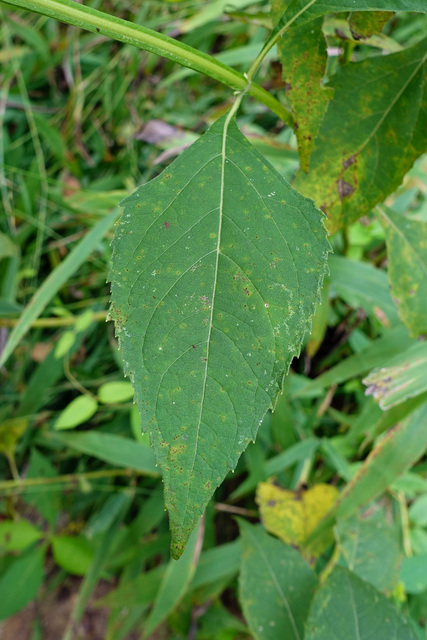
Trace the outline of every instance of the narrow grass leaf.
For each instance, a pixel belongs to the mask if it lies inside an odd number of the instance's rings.
[[[382,366],[373,370],[363,381],[367,386],[366,395],[371,395],[376,399],[383,410],[387,410],[427,391],[427,342],[412,344],[402,353],[383,361]]]
[[[144,626],[144,637],[147,638],[170,613],[174,610],[185,595],[187,591],[195,572],[202,544],[202,540],[199,535],[201,527],[197,527],[193,530],[185,550],[179,560],[170,560],[167,567],[161,584],[154,603],[153,608]]]
[[[100,432],[82,432],[71,434],[52,434],[52,438],[77,451],[100,459],[117,466],[135,470],[145,475],[154,476],[161,475],[155,465],[154,455],[151,449],[130,439]]]
[[[405,472],[420,458],[424,455],[427,445],[427,405],[426,403],[412,413],[407,419],[390,430],[375,446],[351,481],[347,484],[329,513],[317,528],[309,539],[309,544],[319,535],[332,526],[335,521],[336,517],[347,518],[357,513],[359,509],[380,496]]]
[[[317,393],[333,384],[337,384],[364,374],[370,371],[372,368],[382,366],[387,360],[395,355],[403,358],[406,350],[417,344],[415,341],[410,339],[406,328],[401,325],[384,333],[384,336],[375,340],[364,349],[358,353],[350,356],[299,389],[293,394],[293,398],[304,397]]]
[[[18,323],[11,333],[0,358],[0,367],[4,364],[29,329],[33,321],[37,319],[62,286],[79,268],[114,224],[118,215],[118,211],[114,211],[100,220],[54,270],[46,279],[25,309]]]

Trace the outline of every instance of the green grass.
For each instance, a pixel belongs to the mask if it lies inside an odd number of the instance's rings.
[[[110,243],[120,201],[139,185],[156,176],[180,151],[230,106],[233,92],[207,77],[181,73],[175,64],[129,46],[35,15],[13,10],[0,3],[1,44],[0,61],[0,343],[2,352],[0,412],[0,576],[9,576],[6,588],[24,591],[23,606],[37,595],[38,608],[29,609],[33,638],[72,638],[78,619],[89,620],[97,600],[107,608],[96,610],[104,639],[139,638],[166,571],[175,586],[176,577],[169,565],[169,535],[161,484],[146,436],[141,436],[138,412],[130,400],[102,403],[97,394],[105,383],[123,381],[122,362],[111,321],[106,323],[109,289],[106,281],[111,255]],[[343,488],[384,431],[419,407],[409,399],[387,420],[372,397],[367,397],[361,379],[406,340],[388,289],[384,234],[372,215],[331,238],[335,253],[323,312],[316,317],[311,347],[295,362],[275,414],[266,416],[256,443],[248,447],[236,470],[217,491],[205,514],[203,549],[196,570],[187,565],[182,598],[153,638],[187,638],[192,624],[201,640],[249,637],[236,595],[239,546],[235,515],[257,521],[256,485],[274,473],[279,485],[292,490],[324,482]],[[397,541],[396,564],[407,554],[427,554],[427,524],[412,505],[427,495],[424,459],[371,506],[375,512],[384,509]],[[240,17],[200,25],[179,37],[184,42],[212,55],[239,50],[234,66],[243,73],[250,66],[245,53],[261,47],[266,35],[266,7],[261,1]],[[238,121],[249,138],[287,179],[293,178],[298,162],[294,135],[265,107],[246,97]],[[92,0],[86,4],[173,36],[207,5],[193,0],[173,3],[152,0],[141,3]],[[427,222],[427,159],[422,157],[392,199],[395,210]],[[97,411],[66,434],[54,429],[59,415],[74,399],[84,394],[97,399]],[[386,28],[388,36],[403,44],[417,42],[425,30],[425,17],[405,15]],[[388,594],[418,621],[425,618],[426,592],[406,595],[397,577]],[[275,67],[265,64],[256,80],[284,102],[285,92]],[[318,572],[331,562],[331,548],[318,559]],[[369,46],[356,48],[357,60],[373,54]],[[5,521],[14,535],[1,537]],[[24,580],[17,560],[33,579]],[[70,569],[69,556],[75,557],[76,575]],[[49,616],[59,616],[56,631]],[[65,601],[61,620],[57,606]],[[364,286],[353,287],[357,275]],[[329,45],[341,44],[331,35]],[[154,612],[159,619],[159,598]]]

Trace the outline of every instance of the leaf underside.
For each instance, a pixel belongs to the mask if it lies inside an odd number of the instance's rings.
[[[285,374],[293,357],[297,354],[315,306],[326,267],[329,246],[319,209],[293,189],[246,140],[232,119],[225,115],[158,177],[124,200],[125,208],[113,241],[111,314],[123,353],[126,373],[132,378],[144,430],[148,430],[163,474],[166,506],[169,512],[172,537],[172,555],[179,558],[191,532],[213,493],[255,435],[266,411],[274,406]]]

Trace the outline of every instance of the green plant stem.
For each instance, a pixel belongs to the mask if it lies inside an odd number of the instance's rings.
[[[204,74],[216,80],[237,91],[244,91],[249,83],[245,75],[218,61],[212,57],[162,34],[85,6],[79,4],[70,0],[3,0],[3,4],[28,10],[53,18],[65,23],[135,46],[166,58]],[[258,85],[250,83],[248,93],[272,110],[279,117],[288,124],[292,124],[292,116],[275,97]]]
[[[70,315],[71,316],[59,317],[40,318],[31,322],[30,326],[36,328],[52,328],[69,326],[73,326],[78,320],[78,316]],[[19,322],[19,318],[0,318],[0,327],[14,328]],[[107,311],[100,311],[98,312],[94,312],[91,319],[93,322],[106,320],[107,316]]]
[[[110,469],[108,470],[104,470],[75,474],[69,474],[46,478],[35,478],[19,479],[19,475],[16,479],[5,481],[0,481],[0,491],[4,491],[16,489],[21,489],[23,490],[30,487],[41,486],[53,484],[72,483],[76,483],[80,480],[85,479],[89,480],[112,477],[131,477],[136,474],[138,474],[138,471],[134,471],[119,469]]]

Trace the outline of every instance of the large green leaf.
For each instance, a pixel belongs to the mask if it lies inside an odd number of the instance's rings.
[[[316,593],[312,603],[306,627],[305,640],[330,640],[334,638],[341,640],[367,640],[371,638],[377,640],[416,640],[417,636],[410,626],[408,621],[396,607],[383,595],[373,587],[344,568],[336,567],[332,573]]]
[[[41,546],[30,550],[13,561],[3,573],[0,579],[0,620],[7,618],[26,606],[36,595],[43,581],[43,569],[46,550],[46,546]]]
[[[321,122],[327,109],[329,101],[333,95],[333,90],[329,87],[323,87],[322,80],[326,70],[327,58],[326,42],[322,29],[323,17],[317,20],[300,26],[285,33],[278,43],[278,51],[282,64],[282,75],[285,82],[286,95],[291,106],[294,119],[294,129],[297,139],[301,166],[304,171],[308,171],[310,155]],[[280,13],[281,0],[277,0],[272,3],[273,17]]]
[[[399,315],[414,337],[420,334],[427,334],[427,223],[409,219],[385,207],[378,208],[378,215],[385,232],[387,246],[388,272],[392,294],[398,306]]]
[[[243,137],[231,116],[224,116],[158,178],[142,187],[124,202],[125,209],[115,236],[111,275],[112,287],[111,314],[123,353],[126,371],[133,381],[144,429],[149,431],[164,478],[165,498],[170,517],[173,555],[178,557],[211,496],[256,433],[265,412],[275,404],[285,374],[294,355],[298,353],[319,294],[329,247],[319,210],[294,190]]]
[[[242,536],[242,555],[239,587],[239,597],[246,620],[253,636],[257,640],[274,640],[281,638],[288,640],[301,640],[304,636],[304,623],[308,613],[310,603],[317,581],[314,572],[297,552],[292,547],[269,535],[260,527],[254,527],[241,520],[240,525]]]
[[[335,532],[341,555],[340,561],[358,576],[381,591],[391,592],[397,583],[402,555],[399,532],[396,527],[389,523],[385,509],[377,506],[370,505],[365,511],[345,520],[338,519]]]
[[[314,198],[316,202],[328,215],[328,226],[332,232],[356,220],[397,188],[417,157],[427,149],[427,85],[426,81],[427,38],[416,45],[404,51],[386,56],[379,56],[342,67],[330,83],[335,92],[321,126],[310,160],[310,171],[307,176],[302,170],[297,177],[296,186],[301,192]]]

